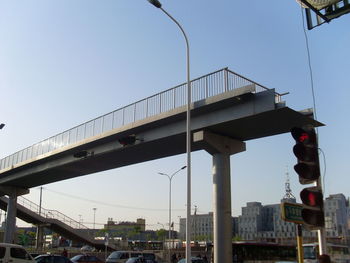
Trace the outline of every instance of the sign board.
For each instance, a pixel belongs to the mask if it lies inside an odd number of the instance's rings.
[[[303,205],[296,203],[290,203],[284,202],[282,203],[281,204],[281,216],[284,221],[293,222],[297,224],[304,224],[301,213]]]

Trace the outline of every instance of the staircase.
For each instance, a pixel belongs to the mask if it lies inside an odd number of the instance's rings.
[[[86,244],[94,247],[100,250],[105,248],[104,241],[98,240],[94,240],[93,237],[88,235],[89,231],[89,228],[73,219],[56,210],[50,210],[40,207],[36,204],[29,200],[21,196],[19,196],[17,200],[17,217],[26,222],[35,225],[42,225],[63,236],[68,239]],[[0,199],[0,209],[7,211],[8,198],[3,195]]]

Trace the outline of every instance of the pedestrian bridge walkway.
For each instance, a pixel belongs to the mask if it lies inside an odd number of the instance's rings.
[[[0,160],[0,173],[19,165],[36,160],[41,157],[58,150],[78,143],[87,139],[102,135],[122,127],[127,126],[142,120],[146,120],[158,115],[183,107],[187,105],[187,84],[185,83],[172,88],[121,108],[89,121],[23,149]],[[225,93],[239,89],[243,87],[251,87],[254,94],[269,89],[252,81],[225,68],[198,78],[191,81],[191,87],[192,91],[191,100],[194,103]],[[276,102],[281,102],[281,96],[277,93],[275,93]]]
[[[7,219],[8,230],[4,232],[6,242],[12,241],[15,225],[16,197],[29,192],[29,188],[98,172],[185,153],[186,149],[187,84],[182,84],[82,124],[17,152],[0,160],[0,195],[9,195]],[[300,127],[304,125],[320,126],[322,124],[310,118],[312,111],[307,114],[289,108],[281,100],[280,94],[225,68],[191,81],[191,151],[205,150],[213,156],[213,162],[216,167],[213,179],[215,183],[214,200],[214,236],[217,236],[216,240],[225,240],[225,249],[230,247],[231,238],[226,233],[230,233],[229,216],[231,209],[230,169],[227,169],[231,155],[246,150],[245,141],[288,132],[294,127]],[[219,200],[225,200],[218,206]],[[213,246],[220,247],[221,243]]]
[[[8,188],[25,189],[89,174],[180,154],[186,153],[186,122],[187,100],[187,82],[111,112],[44,140],[17,152],[0,160],[0,193],[9,195]],[[191,151],[204,150],[204,141],[194,141],[194,135],[203,132],[209,132],[223,137],[243,141],[289,132],[292,127],[308,124],[315,126],[322,125],[303,113],[288,108],[281,100],[281,95],[255,82],[224,68],[191,81],[191,126],[192,142]],[[136,141],[126,146],[122,141],[131,137]]]

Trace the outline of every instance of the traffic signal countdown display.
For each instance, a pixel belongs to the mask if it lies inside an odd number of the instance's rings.
[[[297,157],[298,162],[294,167],[294,169],[299,176],[299,180],[301,184],[310,184],[318,181],[320,175],[317,136],[314,128],[302,128],[296,127],[291,130],[291,133],[296,142],[295,146],[293,148],[294,155]],[[305,188],[301,191],[300,196],[303,204],[302,217],[306,224],[312,227],[324,227],[323,196],[322,191],[319,186]]]

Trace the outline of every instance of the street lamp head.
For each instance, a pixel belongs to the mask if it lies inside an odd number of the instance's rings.
[[[188,167],[186,166],[184,166],[180,169],[182,170]]]
[[[2,129],[5,125],[6,124],[2,123],[0,125],[0,129]]]
[[[162,5],[161,4],[158,0],[149,0],[147,1],[156,7],[159,8],[161,8]]]

